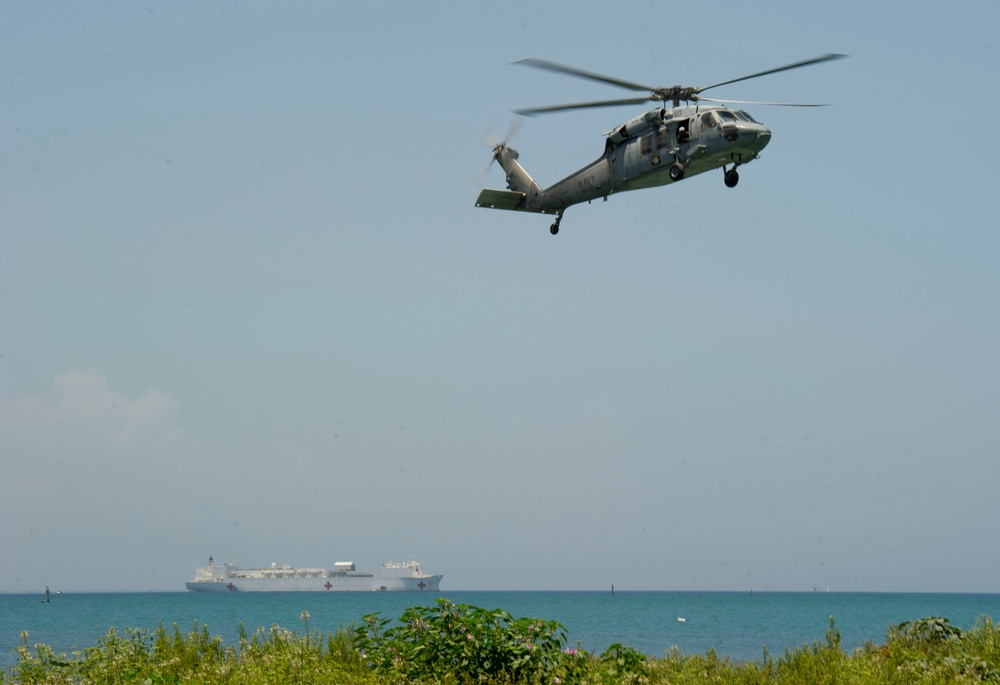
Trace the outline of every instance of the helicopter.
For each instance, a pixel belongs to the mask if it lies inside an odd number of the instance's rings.
[[[700,95],[707,90],[780,72],[839,59],[847,55],[829,53],[817,57],[703,87],[650,87],[539,59],[523,59],[515,64],[577,77],[645,93],[639,97],[593,101],[515,110],[520,117],[572,110],[659,102],[658,106],[606,132],[605,149],[598,159],[547,188],[541,188],[518,162],[519,152],[507,143],[515,130],[510,130],[504,139],[492,143],[493,153],[490,166],[497,161],[506,174],[507,190],[485,189],[479,193],[475,206],[556,215],[549,232],[557,235],[565,211],[570,206],[600,198],[606,201],[611,194],[665,185],[711,170],[721,168],[725,185],[731,189],[739,183],[738,168],[758,158],[761,151],[770,141],[771,131],[747,112],[726,105],[759,105],[805,107],[825,106],[817,104],[717,100]]]

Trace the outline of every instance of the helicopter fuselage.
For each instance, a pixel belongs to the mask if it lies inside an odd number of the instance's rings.
[[[620,192],[666,185],[712,169],[724,168],[726,184],[733,187],[738,179],[734,169],[753,160],[770,141],[771,131],[742,110],[732,110],[721,106],[687,105],[670,109],[660,108],[651,110],[608,132],[604,153],[595,161],[543,190],[519,165],[517,150],[501,142],[493,153],[506,173],[509,191],[483,190],[476,206],[561,215],[570,206]]]

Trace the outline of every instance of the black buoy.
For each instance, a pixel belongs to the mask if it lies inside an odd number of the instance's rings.
[[[45,591],[46,600],[45,598],[46,603],[50,603],[51,599],[50,598],[50,593],[49,586],[46,586]]]

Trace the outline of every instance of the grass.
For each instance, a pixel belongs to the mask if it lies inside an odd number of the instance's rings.
[[[1000,683],[1000,627],[984,616],[965,633],[939,616],[890,626],[882,644],[869,643],[848,653],[841,648],[839,633],[832,617],[825,639],[774,655],[765,652],[755,661],[729,661],[714,654],[688,655],[673,649],[660,658],[651,658],[618,643],[599,655],[566,647],[566,634],[559,622],[515,617],[500,609],[490,611],[441,599],[435,607],[412,607],[394,621],[372,613],[358,626],[325,635],[309,632],[307,611],[299,615],[305,625],[303,635],[275,626],[249,634],[241,624],[237,645],[227,645],[198,623],[189,633],[174,629],[109,631],[94,646],[68,654],[57,654],[45,644],[30,645],[28,634],[23,632],[16,665],[0,676],[0,684],[71,683],[159,685],[170,683],[213,684],[278,684],[342,683],[348,685],[438,683],[460,685],[475,683],[543,683],[557,685],[639,683],[679,685],[711,683],[741,685],[910,684]]]

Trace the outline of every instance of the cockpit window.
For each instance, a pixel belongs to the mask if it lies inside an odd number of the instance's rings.
[[[717,115],[722,119],[723,123],[732,123],[736,121],[733,113],[727,110],[718,110]]]
[[[754,123],[758,123],[748,112],[741,110],[736,113],[736,114],[743,117],[747,120]]]
[[[710,111],[702,114],[701,119],[701,130],[704,131],[715,127],[718,123],[714,112]]]

